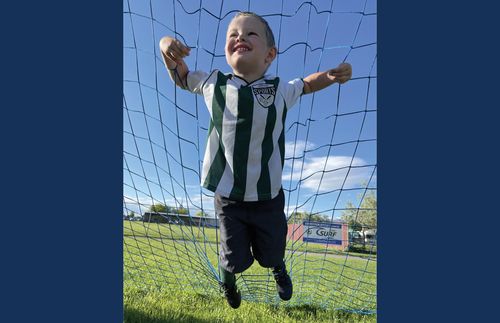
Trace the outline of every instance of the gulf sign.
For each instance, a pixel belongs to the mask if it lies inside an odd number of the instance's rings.
[[[303,221],[304,228],[303,241],[306,242],[319,243],[333,245],[342,245],[342,225],[340,224],[323,222],[319,222]]]

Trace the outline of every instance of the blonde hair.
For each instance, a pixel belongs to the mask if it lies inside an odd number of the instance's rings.
[[[264,24],[266,33],[267,46],[270,48],[275,46],[275,40],[274,35],[267,21],[263,18],[257,14],[252,12],[245,12],[241,11],[243,12],[238,12],[232,20],[233,20],[241,16],[252,17],[256,18],[257,19],[262,23]]]

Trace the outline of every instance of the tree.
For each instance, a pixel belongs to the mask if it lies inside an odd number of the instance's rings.
[[[347,203],[347,206],[343,213],[341,217],[345,222],[354,224],[358,224],[366,227],[375,228],[377,227],[377,199],[374,191],[369,191],[364,197],[362,202],[359,208],[357,208],[350,202]]]
[[[129,220],[133,219],[133,218],[135,215],[133,211],[129,211],[129,213],[124,215],[123,218],[125,220]]]
[[[155,204],[151,205],[149,211],[153,213],[157,213],[161,212],[164,213],[168,213],[170,208],[169,207],[164,205],[165,204],[157,203],[159,204]]]
[[[329,222],[330,220],[329,216],[320,214],[313,214],[309,212],[299,212],[295,211],[291,214],[290,221],[292,223],[301,223],[304,221],[310,221],[325,222]]]
[[[361,204],[359,208],[355,207],[351,202],[348,202],[344,211],[341,217],[344,221],[348,223],[349,227],[354,231],[361,231],[364,237],[367,229],[376,229],[377,225],[377,199],[375,191],[369,190],[365,195]],[[363,238],[363,247],[365,246],[365,242]]]
[[[174,213],[188,215],[189,213],[189,211],[181,205],[181,206],[174,211]]]
[[[195,215],[199,217],[208,217],[208,214],[205,212],[200,210],[198,211],[197,211]]]

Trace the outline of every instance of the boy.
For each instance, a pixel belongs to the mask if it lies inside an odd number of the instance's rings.
[[[233,18],[228,27],[226,39],[225,54],[227,62],[232,69],[232,74],[224,74],[217,70],[207,73],[200,71],[190,72],[183,59],[191,50],[179,41],[169,37],[162,38],[160,42],[161,53],[171,78],[177,86],[197,94],[203,95],[210,114],[210,124],[201,180],[202,185],[215,193],[215,211],[220,221],[220,263],[222,280],[221,287],[230,306],[237,309],[241,302],[241,293],[237,290],[235,275],[249,268],[255,259],[264,267],[272,268],[279,296],[285,301],[292,297],[293,286],[284,264],[287,224],[284,212],[284,196],[281,184],[281,179],[284,160],[284,124],[287,110],[292,107],[301,95],[320,90],[336,82],[342,84],[349,80],[352,74],[351,65],[342,62],[336,69],[312,74],[303,79],[296,79],[288,83],[265,73],[277,54],[273,33],[268,24],[262,17],[250,12],[240,12]]]

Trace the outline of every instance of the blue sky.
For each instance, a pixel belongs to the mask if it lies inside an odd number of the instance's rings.
[[[212,192],[200,188],[199,177],[207,133],[208,115],[202,97],[174,88],[163,65],[158,47],[159,39],[166,35],[176,36],[193,49],[186,61],[190,69],[231,71],[224,58],[225,31],[236,10],[250,10],[264,16],[274,31],[279,53],[268,72],[286,80],[303,77],[320,70],[332,69],[345,60],[353,65],[353,80],[341,86],[334,85],[312,95],[306,95],[289,111],[286,124],[286,160],[282,179],[287,199],[286,210],[288,214],[297,210],[339,217],[348,201],[358,206],[367,187],[376,190],[376,118],[377,114],[376,17],[376,0],[308,1],[220,1],[214,0],[162,1],[130,0],[124,2],[123,26],[124,30],[124,98],[123,102],[124,152],[124,212],[144,213],[152,202],[188,207],[193,216],[200,208],[213,215]]]

